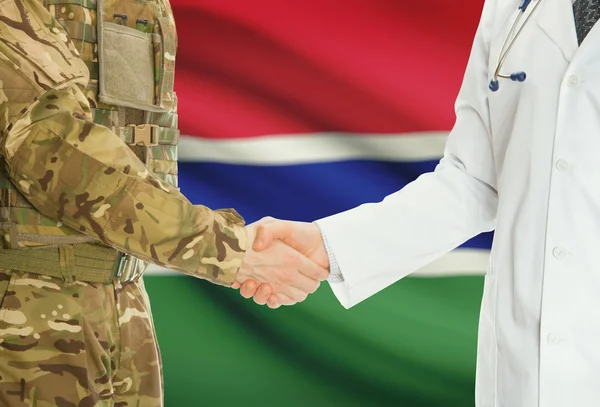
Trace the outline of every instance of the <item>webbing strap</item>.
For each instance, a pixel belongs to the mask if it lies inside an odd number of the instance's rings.
[[[147,164],[148,168],[154,173],[166,174],[173,175],[178,175],[178,168],[177,161],[166,160],[154,159],[150,159]]]
[[[178,188],[178,179],[177,175],[158,173],[158,172],[154,174],[162,181],[165,182],[175,188]]]
[[[75,274],[75,260],[74,249],[72,245],[68,246],[64,246],[58,247],[61,270],[62,276],[64,281],[68,283],[76,281]]]
[[[155,136],[158,144],[169,145],[177,145],[179,138],[179,130],[175,129],[168,128],[162,127],[154,127],[153,130]],[[133,144],[135,139],[135,134],[136,128],[131,126],[127,126],[123,127],[118,127],[116,132],[123,141],[128,144]]]
[[[178,114],[172,111],[167,112],[145,112],[146,116],[145,122],[152,124],[155,124],[161,127],[176,129],[178,128]]]
[[[11,188],[11,186],[5,187],[4,185],[0,185],[0,207],[5,208],[34,208],[17,190]]]
[[[118,252],[113,248],[92,244],[80,244],[71,246],[13,249],[0,249],[0,267],[15,270],[48,276],[67,280],[70,275],[75,280],[96,283],[109,284],[118,271],[115,266]]]
[[[69,39],[79,40],[90,43],[97,43],[97,34],[96,27],[90,24],[83,22],[79,21],[63,20],[59,20],[61,24],[65,29],[69,35]]]
[[[95,10],[97,9],[97,5],[95,0],[45,0],[46,7],[48,5],[57,5],[72,4],[81,6],[88,9]]]
[[[90,80],[98,80],[99,78],[99,70],[98,63],[96,62],[84,61],[84,62],[87,67],[90,74]]]

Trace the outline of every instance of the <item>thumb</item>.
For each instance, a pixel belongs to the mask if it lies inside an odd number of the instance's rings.
[[[253,245],[253,249],[256,251],[261,251],[266,249],[272,244],[273,240],[277,239],[282,240],[288,236],[290,232],[290,228],[288,222],[282,221],[276,221],[263,225],[258,225],[255,239]]]
[[[253,250],[257,251],[261,251],[267,249],[271,244],[274,238],[272,231],[267,229],[265,226],[261,225],[257,227],[256,235],[253,244]]]

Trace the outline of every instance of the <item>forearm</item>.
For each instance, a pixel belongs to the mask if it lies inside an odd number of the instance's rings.
[[[85,100],[76,85],[70,85],[58,90],[50,90],[39,98],[14,124],[8,135],[4,154],[12,181],[41,213],[146,261],[180,270],[222,284],[231,285],[240,266],[245,247],[245,234],[242,218],[235,214],[193,205],[175,189],[162,182],[150,172],[127,146],[107,128],[93,124],[85,109]]]
[[[239,268],[245,248],[245,231],[241,217],[233,212],[211,210],[202,206],[194,206],[176,189],[163,182],[151,173],[124,142],[107,128],[93,123],[90,106],[82,91],[88,84],[88,70],[63,28],[38,0],[9,0],[0,10],[0,147],[11,181],[39,212],[70,227],[144,260],[176,269],[222,284],[231,285]]]
[[[445,254],[471,237],[494,228],[496,215],[497,195],[493,189],[456,168],[448,168],[424,176],[402,190],[389,196],[382,203],[368,204],[334,216],[317,221],[330,246],[330,251],[339,265],[343,278],[331,281],[332,289],[342,304],[349,308]]]

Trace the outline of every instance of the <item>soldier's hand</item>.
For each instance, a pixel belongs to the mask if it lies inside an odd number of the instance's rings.
[[[259,246],[261,251],[255,251],[253,247],[248,247],[244,259],[243,264],[238,273],[234,289],[248,281],[249,286],[244,287],[241,294],[248,298],[254,296],[257,290],[252,290],[252,286],[263,285],[258,291],[261,295],[257,300],[255,296],[255,302],[263,304],[267,302],[272,308],[276,308],[280,305],[292,305],[305,299],[319,287],[321,281],[327,279],[329,273],[327,269],[311,260],[301,253],[280,241],[276,240],[270,242],[265,246]],[[256,234],[261,222],[247,226],[247,233],[249,246],[254,244]],[[252,291],[252,295],[247,294]]]

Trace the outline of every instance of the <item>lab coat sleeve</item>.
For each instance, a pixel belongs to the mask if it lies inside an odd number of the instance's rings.
[[[455,105],[456,122],[448,138],[444,155],[434,172],[423,175],[399,191],[386,197],[382,202],[368,204],[316,221],[325,236],[343,274],[343,282],[330,283],[334,293],[344,307],[349,308],[450,251],[472,237],[495,228],[498,196],[496,188],[496,176],[487,99],[488,83],[489,38],[496,0],[486,0],[460,92]]]

